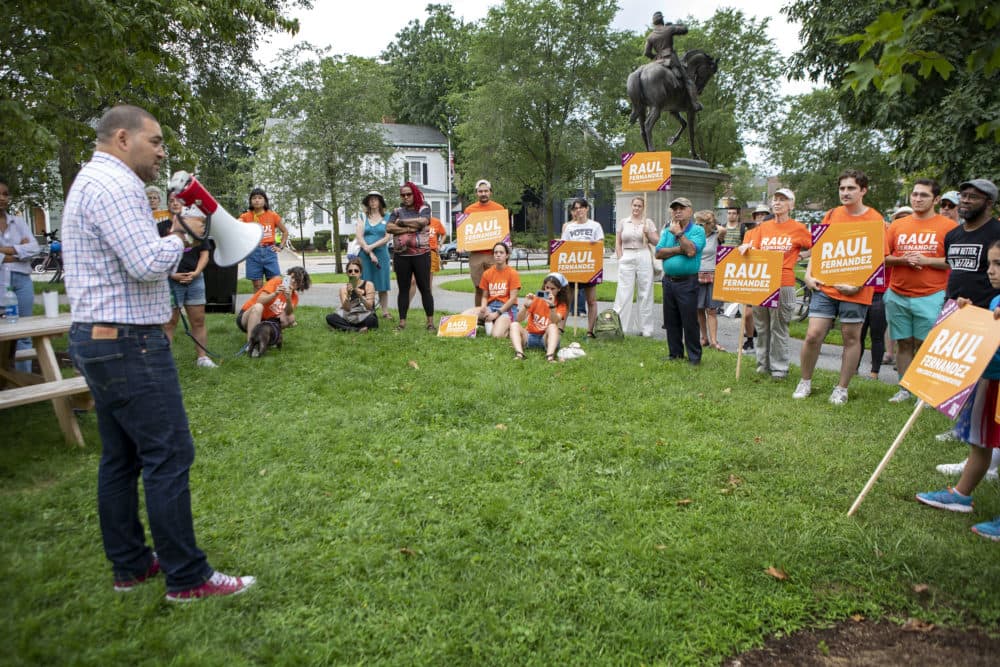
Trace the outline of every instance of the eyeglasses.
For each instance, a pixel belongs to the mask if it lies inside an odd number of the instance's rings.
[[[348,275],[360,275],[362,271],[355,269],[353,270],[349,269],[347,271]]]
[[[987,196],[976,193],[968,193],[962,192],[959,196],[960,201],[968,201],[972,202],[985,200]]]
[[[948,209],[955,208],[957,204],[954,204],[949,201],[945,200],[946,201],[942,201],[940,205],[942,209]]]

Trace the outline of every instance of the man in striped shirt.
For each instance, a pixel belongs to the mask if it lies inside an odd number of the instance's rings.
[[[162,326],[171,317],[167,277],[175,270],[185,246],[185,232],[176,222],[168,235],[160,239],[144,190],[144,181],[155,180],[165,154],[161,129],[154,117],[138,107],[122,105],[108,109],[97,125],[97,145],[92,159],[82,167],[67,196],[62,223],[66,289],[74,321],[70,333],[70,350],[74,363],[88,381],[95,403],[103,449],[98,476],[98,509],[105,552],[113,567],[115,591],[128,592],[164,569],[168,600],[182,602],[213,595],[229,595],[243,592],[256,581],[251,577],[231,577],[213,570],[195,540],[188,482],[194,447],[169,344]],[[142,471],[147,513],[156,552],[147,547],[138,512],[138,475]]]

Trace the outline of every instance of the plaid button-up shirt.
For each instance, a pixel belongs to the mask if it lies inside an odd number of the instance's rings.
[[[83,166],[71,188],[65,204],[62,225],[65,284],[74,322],[102,322],[132,324],[163,324],[170,319],[170,299],[167,277],[175,271],[183,251],[183,242],[175,234],[160,238],[140,179],[125,163],[110,154],[97,151],[91,160]]]

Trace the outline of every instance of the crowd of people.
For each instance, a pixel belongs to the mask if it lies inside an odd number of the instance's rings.
[[[171,337],[182,308],[191,319],[199,366],[204,366],[204,270],[211,247],[203,237],[204,216],[171,198],[158,226],[151,223],[164,195],[144,186],[157,178],[165,154],[160,123],[142,108],[124,105],[110,108],[98,122],[96,152],[80,171],[67,196],[62,223],[67,293],[71,306],[70,355],[92,391],[102,445],[98,476],[98,512],[105,553],[112,566],[115,591],[126,592],[164,572],[169,602],[244,593],[256,578],[214,571],[195,539],[188,478],[195,451],[171,347]],[[780,307],[748,309],[757,335],[757,370],[781,381],[789,372],[788,329],[795,263],[812,242],[807,229],[792,218],[795,193],[784,188],[775,192],[767,219],[740,231],[737,211],[721,228],[710,211],[694,212],[690,200],[679,196],[670,203],[671,218],[658,236],[638,197],[616,231],[615,251],[623,268],[616,303],[633,334],[650,335],[653,257],[662,269],[663,313],[670,359],[700,365],[703,345],[719,347],[712,316],[719,306],[711,292],[712,245],[783,252]],[[902,376],[947,298],[989,309],[1000,319],[1000,222],[992,215],[999,193],[992,182],[976,178],[943,195],[935,181],[917,180],[910,195],[910,212],[887,226],[885,254],[890,275],[884,299],[887,327],[895,347],[898,371]],[[431,274],[430,210],[416,184],[400,186],[401,205],[388,212],[381,193],[368,193],[359,239],[360,257],[348,261],[348,281],[340,290],[340,308],[326,319],[332,328],[362,332],[375,328],[388,313],[389,238],[399,292],[397,330],[406,327],[412,283],[420,291],[428,328],[435,329]],[[509,338],[517,360],[536,347],[554,362],[569,311],[570,282],[558,272],[546,275],[542,290],[519,301],[520,277],[508,263],[511,247],[500,242],[476,261],[474,316],[490,326],[492,336]],[[814,292],[794,399],[808,398],[820,344],[838,317],[844,341],[839,380],[828,400],[843,406],[860,357],[861,331],[873,299],[873,288],[821,283],[812,274],[811,258],[803,279]],[[262,190],[252,191],[243,221],[266,229],[246,268],[256,290],[235,319],[249,339],[260,323],[271,322],[280,330],[294,325],[299,292],[310,288],[311,278],[301,266],[280,275],[276,260],[277,232],[285,229]],[[1000,448],[1000,424],[996,423],[1000,362],[998,349],[950,433],[971,447],[956,487],[916,495],[921,503],[951,511],[972,512],[972,491],[989,472],[992,454]],[[8,212],[9,188],[0,180],[0,252],[9,276],[24,275],[31,239],[21,221]],[[826,224],[883,218],[863,202],[869,183],[862,171],[848,170],[838,180],[841,206],[827,213]],[[602,241],[604,229],[589,217],[590,203],[576,199],[562,236],[568,240]],[[146,511],[156,551],[147,544],[139,514],[138,477],[143,476]],[[466,210],[496,210],[487,180],[476,183],[477,201]],[[1000,518],[974,525],[975,533],[1000,541]],[[584,285],[592,334],[596,312],[594,286]],[[899,404],[911,398],[902,387],[890,400]],[[631,311],[632,290],[639,296]]]

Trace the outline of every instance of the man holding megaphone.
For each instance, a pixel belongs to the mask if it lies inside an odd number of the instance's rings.
[[[240,594],[255,583],[254,577],[232,577],[213,570],[195,540],[189,490],[189,471],[194,459],[194,447],[170,345],[162,326],[172,316],[167,277],[177,269],[188,235],[178,218],[165,237],[159,237],[142,182],[155,180],[165,154],[161,127],[154,117],[139,107],[123,105],[110,108],[98,122],[96,150],[91,160],[82,167],[67,196],[62,223],[66,290],[71,306],[70,352],[75,366],[84,374],[94,399],[102,445],[98,476],[98,509],[105,554],[112,564],[115,591],[129,592],[164,570],[168,601],[184,602],[203,597]],[[142,472],[146,506],[155,552],[147,545],[138,510],[138,477]]]

